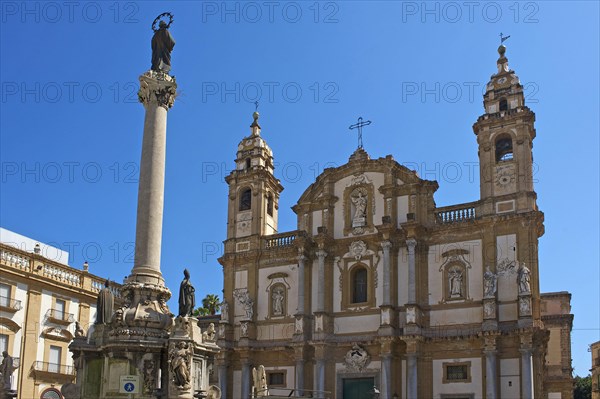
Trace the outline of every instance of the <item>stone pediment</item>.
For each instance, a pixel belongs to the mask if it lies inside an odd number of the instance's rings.
[[[326,187],[348,177],[352,177],[351,182],[356,181],[356,184],[365,184],[370,182],[368,175],[369,172],[387,174],[391,172],[393,175],[395,184],[400,185],[419,185],[429,182],[426,180],[420,179],[417,174],[413,171],[395,161],[392,156],[389,155],[384,158],[372,159],[364,158],[352,159],[347,163],[338,167],[327,168],[317,177],[316,181],[307,188],[301,196],[297,204],[292,209],[297,213],[301,210],[310,210],[322,208],[332,205],[339,199],[325,191]]]

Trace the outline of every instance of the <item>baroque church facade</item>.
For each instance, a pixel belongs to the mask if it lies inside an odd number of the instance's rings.
[[[572,320],[569,293],[540,294],[537,240],[544,234],[544,215],[537,207],[532,175],[535,114],[525,104],[523,88],[505,56],[506,47],[500,46],[496,73],[492,76],[483,99],[485,111],[474,124],[480,167],[480,200],[438,208],[433,198],[439,183],[423,179],[390,157],[372,159],[362,147],[357,149],[343,166],[327,169],[304,192],[293,209],[298,219],[298,229],[290,232],[277,232],[278,203],[283,187],[274,175],[273,153],[262,136],[256,112],[250,135],[239,142],[235,168],[225,180],[229,186],[227,239],[221,262],[224,274],[224,302],[218,330],[220,353],[215,362],[223,398],[249,398],[253,391],[252,368],[264,365],[270,394],[332,398],[572,398],[570,339]]]

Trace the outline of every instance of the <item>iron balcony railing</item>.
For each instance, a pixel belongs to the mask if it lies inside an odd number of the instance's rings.
[[[46,317],[60,321],[71,323],[75,321],[74,316],[73,314],[69,313],[56,309],[49,309],[46,314]]]
[[[2,307],[12,309],[17,311],[22,309],[21,301],[20,300],[16,300],[9,297],[0,296],[0,307]]]
[[[67,375],[75,375],[75,368],[72,366],[61,364],[39,361],[35,361],[33,367],[34,370],[37,371],[52,373]]]

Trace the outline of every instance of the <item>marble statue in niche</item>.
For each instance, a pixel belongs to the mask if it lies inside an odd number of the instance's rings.
[[[449,297],[453,299],[457,298],[461,298],[464,296],[463,289],[463,268],[457,265],[449,268],[448,271]]]
[[[282,285],[276,285],[272,290],[272,316],[284,316],[285,289]]]
[[[352,216],[352,227],[361,227],[366,226],[366,216],[368,196],[366,189],[362,188],[358,188],[353,190],[350,196],[351,201],[353,205],[354,212]]]

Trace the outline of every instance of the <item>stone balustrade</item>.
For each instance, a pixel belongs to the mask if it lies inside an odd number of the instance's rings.
[[[476,218],[476,210],[475,203],[468,203],[466,204],[461,204],[452,206],[437,208],[435,212],[435,218],[436,224],[442,224],[462,222],[473,220]]]
[[[4,244],[0,244],[0,265],[7,270],[14,269],[18,271],[26,273],[33,278],[37,277],[47,281],[55,282],[62,286],[74,289],[78,289],[90,295],[95,296],[104,286],[105,280],[86,271],[73,268],[69,266],[54,261],[37,254],[27,252],[17,248]],[[120,285],[116,283],[111,282],[109,287],[115,296],[120,298]]]
[[[30,258],[26,256],[21,255],[16,252],[4,247],[0,249],[0,260],[3,264],[23,270],[29,270],[31,266]]]
[[[301,233],[300,231],[289,232],[280,234],[276,234],[264,237],[264,249],[272,249],[292,247],[296,239]]]
[[[55,265],[47,264],[43,264],[42,274],[51,279],[74,286],[80,287],[82,282],[81,273],[77,270],[66,267]]]

